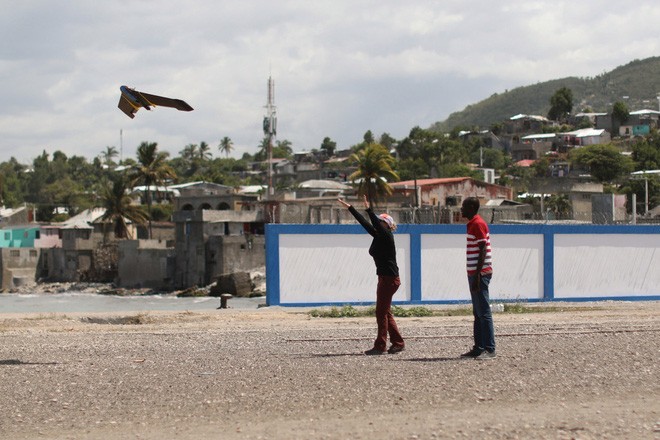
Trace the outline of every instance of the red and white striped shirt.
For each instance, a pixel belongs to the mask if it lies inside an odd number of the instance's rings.
[[[486,248],[486,252],[481,272],[483,274],[487,274],[492,273],[492,259],[490,237],[488,226],[484,220],[477,214],[467,223],[467,249],[466,253],[467,259],[467,269],[468,275],[474,275],[476,272],[479,254],[479,243],[485,242]]]

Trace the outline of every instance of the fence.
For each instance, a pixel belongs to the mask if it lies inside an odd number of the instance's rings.
[[[630,214],[617,211],[616,215],[597,211],[587,211],[573,210],[565,212],[555,212],[551,210],[542,213],[528,205],[504,206],[491,206],[485,205],[480,208],[480,215],[491,224],[514,224],[523,222],[548,223],[614,224],[660,224],[660,217],[656,217],[640,215],[634,217]],[[284,201],[278,203],[278,209],[276,213],[270,213],[268,217],[272,222],[279,223],[320,224],[354,224],[354,218],[348,211],[332,201],[318,202],[311,204],[292,203]],[[395,207],[389,206],[385,208],[375,208],[389,213],[399,224],[453,224],[461,222],[460,206],[451,206]]]
[[[494,272],[490,290],[492,301],[515,301],[656,300],[660,299],[660,226],[584,225],[490,225]],[[374,302],[376,279],[374,264],[367,251],[372,238],[358,225],[331,225],[268,224],[266,230],[267,303],[271,305],[300,306],[361,304]],[[402,286],[393,299],[400,304],[435,304],[469,301],[465,264],[465,225],[403,225],[396,231],[397,255]]]

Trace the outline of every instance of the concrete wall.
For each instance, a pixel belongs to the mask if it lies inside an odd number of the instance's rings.
[[[660,299],[660,226],[635,226],[591,225],[569,226],[541,225],[490,225],[494,272],[490,290],[491,299],[505,301],[537,301],[615,299]],[[267,300],[268,305],[311,305],[372,303],[375,299],[376,275],[373,261],[367,252],[371,239],[359,225],[293,225],[269,224],[266,230]],[[401,225],[395,235],[402,286],[393,298],[395,302],[409,304],[468,302],[469,298],[465,265],[465,225]]]
[[[205,285],[211,284],[220,275],[237,272],[247,272],[265,265],[265,238],[262,236],[257,236],[249,234],[241,236],[215,236],[209,237],[206,250],[206,263],[207,261]]]
[[[47,282],[75,282],[85,280],[87,275],[93,269],[94,254],[93,250],[85,249],[79,250],[75,250],[59,248],[52,248],[48,249],[41,249],[41,257],[39,262],[38,279]]]
[[[174,249],[166,247],[165,241],[151,240],[126,240],[119,242],[118,276],[116,280],[117,287],[130,288],[150,288],[158,290],[171,290],[174,273]]]
[[[203,211],[179,211],[174,213],[176,241],[175,246],[175,271],[173,281],[174,288],[179,289],[195,286],[203,286],[212,283],[217,275],[239,271],[247,271],[264,265],[264,236],[240,234],[244,226],[258,223],[262,216],[262,211],[227,211],[205,210]],[[253,242],[253,247],[248,251],[248,236]],[[228,232],[240,235],[224,235]]]
[[[31,248],[0,248],[0,289],[4,290],[11,289],[25,285],[31,285],[36,283],[36,275],[39,259],[39,249]]]

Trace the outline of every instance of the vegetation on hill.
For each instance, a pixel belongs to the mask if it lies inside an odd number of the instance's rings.
[[[547,116],[550,109],[550,99],[557,90],[565,87],[573,92],[574,112],[586,111],[603,112],[611,112],[615,102],[624,101],[630,109],[657,109],[658,105],[657,97],[660,92],[660,57],[654,57],[641,60],[636,60],[594,77],[579,78],[569,77],[516,88],[501,94],[496,93],[482,101],[468,106],[461,111],[453,113],[444,121],[435,122],[430,128],[432,131],[447,132],[458,127],[478,127],[487,128],[517,114],[526,114]]]

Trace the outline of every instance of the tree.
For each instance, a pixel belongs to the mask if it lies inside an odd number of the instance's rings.
[[[575,163],[587,166],[592,176],[600,182],[611,182],[621,175],[630,173],[634,167],[632,160],[628,157],[622,155],[616,147],[610,144],[600,144],[582,147],[574,149],[570,155],[570,160]]]
[[[363,141],[366,146],[367,144],[367,146],[375,143],[375,139],[373,134],[371,130],[367,130],[363,136]]]
[[[111,166],[115,165],[113,158],[118,156],[119,154],[115,146],[106,146],[106,148],[101,154],[101,155],[103,159],[103,163],[106,165]]]
[[[548,114],[548,118],[552,120],[559,121],[563,120],[572,111],[573,105],[573,96],[572,92],[569,88],[563,87],[556,91],[550,99],[550,103],[551,107]]]
[[[218,147],[221,153],[223,153],[224,152],[227,158],[233,149],[233,143],[231,139],[226,136],[222,138]]]
[[[638,141],[632,146],[632,157],[635,162],[635,166],[636,170],[654,170],[660,168],[660,138],[656,137],[654,138],[645,138]]]
[[[381,134],[379,141],[379,143],[388,149],[390,149],[397,143],[396,139],[391,136],[387,133],[386,132]]]
[[[358,182],[358,194],[363,195],[367,195],[370,201],[377,202],[381,196],[392,194],[392,189],[387,181],[398,181],[399,177],[392,167],[395,159],[391,156],[386,148],[379,144],[370,144],[365,148],[351,155],[349,160],[357,166],[357,170],[349,176],[349,180]]]
[[[498,170],[504,169],[510,164],[511,160],[503,151],[493,148],[483,148],[483,166],[487,168],[492,168]]]
[[[285,139],[281,141],[276,141],[276,144],[272,146],[272,158],[291,158],[293,151],[291,147],[292,143],[288,140]],[[268,136],[265,136],[262,140],[259,147],[259,151],[255,154],[254,159],[256,161],[264,161],[268,159],[268,155],[267,153],[270,140]]]
[[[618,101],[614,103],[612,113],[612,118],[620,124],[618,125],[623,125],[627,121],[629,117],[629,111],[627,105],[622,102]]]
[[[322,151],[326,154],[327,157],[331,157],[334,155],[336,148],[336,142],[332,141],[329,137],[325,137],[322,142],[320,149]]]
[[[564,194],[555,194],[550,196],[548,200],[545,203],[545,208],[553,212],[556,219],[570,219],[571,217],[572,206],[569,199],[568,195]]]
[[[202,141],[199,146],[198,149],[198,157],[202,163],[203,162],[210,160],[212,158],[212,154],[210,151],[210,147],[206,142]]]
[[[129,194],[129,185],[126,179],[121,176],[106,184],[103,188],[101,196],[101,207],[106,210],[101,218],[102,221],[112,223],[114,234],[116,238],[132,238],[128,229],[127,220],[137,224],[144,224],[148,217],[140,205],[134,205]]]
[[[15,207],[22,203],[26,198],[25,190],[27,183],[27,175],[25,172],[26,167],[22,165],[13,157],[8,162],[0,163],[0,205],[8,207]]]
[[[184,148],[179,154],[182,158],[190,163],[192,163],[197,156],[198,155],[197,151],[198,147],[196,144],[189,144],[184,147]]]
[[[81,186],[79,182],[76,182],[68,175],[63,178],[44,186],[42,190],[42,194],[45,200],[50,200],[51,204],[47,205],[50,212],[42,212],[41,219],[51,222],[54,208],[59,207],[66,207],[70,216],[76,215],[82,208],[87,208],[91,203],[85,202],[86,196],[84,192],[85,188]]]
[[[150,214],[152,204],[151,191],[152,186],[156,186],[156,193],[158,187],[162,185],[168,180],[176,178],[176,174],[172,168],[167,162],[168,152],[159,152],[157,148],[157,143],[142,142],[137,151],[138,164],[132,171],[132,176],[131,185],[144,185],[146,188],[145,192],[147,205]],[[149,215],[149,239],[152,234],[151,227],[151,218]]]

